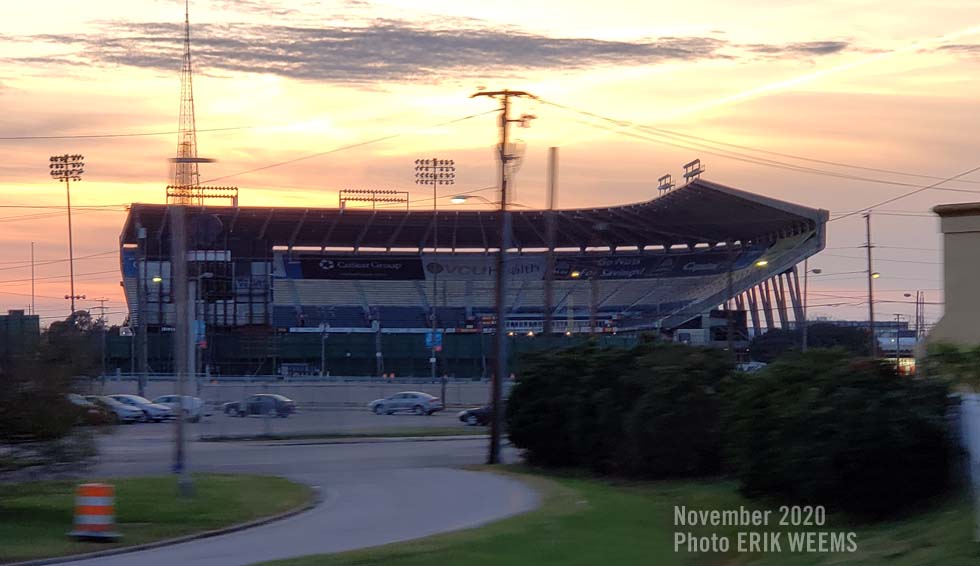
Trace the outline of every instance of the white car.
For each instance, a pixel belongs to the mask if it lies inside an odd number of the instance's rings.
[[[374,400],[368,404],[368,409],[378,415],[387,414],[389,415],[399,411],[408,411],[418,415],[431,415],[436,412],[443,410],[444,406],[440,399],[426,393],[409,391],[395,394],[386,398]]]
[[[91,395],[85,397],[85,400],[103,407],[112,412],[117,422],[130,424],[146,420],[146,415],[140,408],[122,403],[110,397]]]
[[[151,420],[155,422],[172,419],[175,417],[175,413],[171,407],[164,405],[156,404],[141,396],[129,394],[116,394],[107,396],[121,403],[138,408],[143,411],[147,420]]]
[[[196,397],[184,395],[183,399],[182,408],[186,420],[193,422],[199,422],[202,417],[210,417],[211,413],[206,407],[202,399]],[[172,410],[177,411],[179,403],[179,395],[166,395],[155,398],[152,403],[170,407]]]

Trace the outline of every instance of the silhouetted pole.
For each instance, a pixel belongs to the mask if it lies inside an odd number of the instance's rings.
[[[488,457],[488,464],[496,464],[500,462],[502,424],[503,420],[502,385],[507,376],[506,308],[505,301],[507,280],[505,271],[507,250],[510,246],[510,215],[507,209],[507,192],[508,186],[507,163],[507,146],[509,134],[509,127],[512,122],[519,122],[526,125],[533,116],[524,115],[519,119],[510,119],[510,97],[535,97],[527,92],[503,90],[504,91],[478,92],[470,97],[486,96],[500,99],[500,145],[499,150],[501,187],[498,218],[499,234],[499,247],[496,259],[496,275],[495,300],[496,320],[495,347],[496,366],[491,381],[491,406],[492,410],[490,442]]]
[[[171,291],[174,300],[175,322],[175,349],[177,388],[179,407],[175,420],[175,440],[173,470],[178,479],[178,493],[182,496],[190,496],[193,490],[190,476],[187,472],[186,457],[186,443],[183,412],[183,403],[188,375],[193,365],[194,352],[192,348],[193,334],[189,331],[193,320],[191,313],[194,306],[191,302],[187,263],[186,207],[182,205],[171,205],[170,209],[171,221],[170,225],[172,246],[171,254],[172,270]]]
[[[544,310],[543,333],[546,337],[553,333],[553,276],[555,261],[554,253],[556,230],[556,221],[555,214],[557,191],[557,170],[558,150],[557,146],[549,148],[546,230],[547,244],[548,249],[544,277]]]
[[[873,270],[872,257],[871,231],[870,218],[870,211],[864,214],[866,225],[867,242],[866,246],[867,250],[867,272],[868,294],[869,323],[870,327],[870,356],[875,359],[877,352],[877,339],[875,331],[874,305],[873,282],[875,274]]]

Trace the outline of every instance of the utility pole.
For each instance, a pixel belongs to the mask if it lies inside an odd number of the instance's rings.
[[[803,299],[803,316],[802,339],[802,345],[801,350],[805,353],[808,349],[808,276],[811,270],[808,267],[808,257],[804,263]],[[823,272],[820,268],[814,268],[812,272],[817,275]]]
[[[175,316],[175,346],[177,394],[181,404],[175,419],[175,440],[173,470],[178,479],[178,495],[187,497],[192,494],[191,478],[187,472],[186,459],[186,443],[184,421],[181,408],[186,391],[186,381],[191,370],[194,353],[192,348],[193,334],[189,329],[193,321],[191,316],[192,308],[187,263],[187,243],[185,206],[177,204],[169,207],[172,248],[171,254],[172,270],[172,278],[171,291],[173,295]]]
[[[737,356],[734,350],[734,320],[733,316],[734,298],[734,290],[733,273],[735,258],[734,249],[734,244],[730,239],[726,244],[728,259],[726,290],[727,299],[725,305],[727,324],[727,348],[733,359],[737,361]]]
[[[895,367],[896,375],[900,370],[900,323],[902,315],[899,312],[894,314],[896,324],[895,327]]]
[[[512,97],[538,98],[526,92],[505,90],[501,91],[483,91],[472,94],[471,98],[486,96],[499,100],[501,104],[499,121],[500,141],[499,152],[501,185],[499,207],[499,246],[496,261],[496,276],[495,295],[496,319],[495,349],[496,365],[491,381],[491,406],[492,410],[490,443],[487,464],[500,464],[501,439],[503,416],[502,393],[502,384],[507,375],[506,308],[505,304],[507,277],[506,279],[506,255],[511,244],[510,232],[511,228],[510,214],[507,209],[508,195],[508,159],[507,148],[510,124],[516,122],[526,128],[534,116],[525,114],[518,119],[510,119],[510,105]]]
[[[70,181],[80,181],[84,170],[84,156],[77,154],[65,154],[58,156],[51,156],[49,160],[50,175],[66,185],[69,249],[70,285],[70,295],[65,297],[70,299],[70,314],[75,314],[75,301],[78,297],[75,292],[74,283],[73,240],[70,193]]]
[[[553,280],[555,261],[555,250],[556,221],[555,214],[557,191],[557,172],[558,150],[557,146],[549,148],[546,230],[547,246],[548,248],[544,278],[544,310],[543,335],[547,337],[551,335],[553,331]]]
[[[437,186],[442,185],[452,185],[455,181],[455,166],[453,160],[433,158],[434,159],[416,159],[415,164],[416,184],[431,185],[433,193],[433,222],[432,226],[433,240],[432,252],[434,258],[438,258],[438,237]],[[431,380],[435,381],[438,376],[437,354],[441,348],[441,344],[437,343],[438,270],[432,270],[432,303],[430,307],[430,360]],[[441,378],[441,400],[446,404],[446,379]]]
[[[31,303],[30,314],[36,314],[35,299],[35,242],[32,241],[30,246],[31,266]]]
[[[101,345],[100,349],[101,353],[101,376],[103,380],[106,375],[106,341],[107,327],[106,310],[105,303],[109,300],[103,297],[102,298],[92,299],[100,304],[99,308],[100,312],[99,318],[101,334]]]
[[[138,350],[139,359],[138,394],[145,397],[145,390],[148,379],[148,345],[146,315],[146,307],[147,281],[148,275],[146,258],[147,232],[145,227],[137,225],[138,242],[137,261],[137,337],[139,345]]]
[[[873,359],[877,356],[877,339],[875,331],[874,306],[873,281],[877,275],[873,270],[872,255],[871,232],[871,226],[870,222],[871,214],[869,210],[864,216],[866,223],[867,245],[867,272],[868,294],[869,323],[870,333],[870,354]]]

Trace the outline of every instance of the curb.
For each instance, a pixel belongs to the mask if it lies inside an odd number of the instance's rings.
[[[223,535],[267,524],[294,516],[314,508],[322,503],[324,499],[323,490],[318,486],[309,486],[312,492],[312,497],[305,504],[278,514],[228,526],[222,528],[136,545],[87,553],[69,555],[18,562],[1,562],[0,566],[39,566],[64,563],[142,551],[191,541]]]
[[[321,439],[311,438],[264,438],[260,436],[244,436],[240,437],[230,436],[202,436],[197,439],[202,442],[260,442],[267,446],[335,445],[366,444],[417,442],[456,441],[475,440],[487,440],[490,435],[474,435],[422,436],[400,437],[368,437],[326,438]]]

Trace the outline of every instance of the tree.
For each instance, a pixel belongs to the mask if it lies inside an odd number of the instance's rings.
[[[65,368],[74,375],[88,375],[99,371],[101,367],[101,349],[100,344],[103,322],[97,319],[93,319],[89,312],[82,310],[74,313],[64,320],[52,323],[43,336],[40,352],[40,361],[46,365]]]
[[[870,356],[869,344],[870,340],[867,329],[839,326],[829,323],[817,323],[808,325],[808,348],[823,349],[841,348],[856,356]],[[769,363],[791,351],[801,349],[802,341],[802,332],[798,329],[789,330],[779,329],[773,329],[753,339],[749,347],[750,354],[753,360]]]

